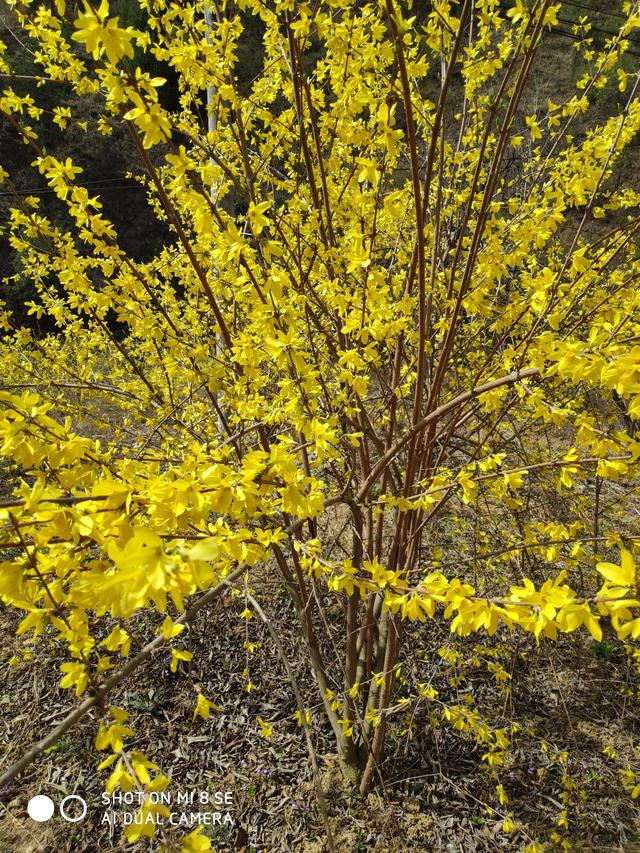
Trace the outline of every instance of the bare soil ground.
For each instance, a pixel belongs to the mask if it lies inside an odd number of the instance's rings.
[[[461,851],[522,850],[535,839],[548,842],[547,850],[561,850],[563,839],[581,851],[640,851],[640,801],[623,788],[620,769],[639,768],[638,740],[640,676],[614,639],[596,645],[583,637],[563,637],[556,643],[536,643],[511,635],[460,640],[451,636],[446,625],[435,621],[412,626],[405,642],[423,649],[418,660],[407,661],[399,690],[406,695],[420,681],[438,689],[438,699],[412,706],[413,734],[408,736],[405,710],[392,718],[381,784],[364,799],[346,789],[336,768],[329,731],[322,724],[317,692],[298,654],[293,612],[279,586],[274,586],[270,608],[314,718],[314,735],[337,851]],[[264,627],[252,619],[247,626],[250,642],[261,644],[247,660],[256,689],[248,693],[242,672],[247,663],[245,626],[234,611],[239,603],[228,597],[193,625],[184,646],[195,653],[190,665],[171,674],[167,652],[158,652],[144,670],[131,677],[110,701],[128,710],[136,735],[127,745],[144,753],[172,777],[172,792],[233,792],[232,827],[217,824],[206,829],[215,850],[318,852],[327,849],[304,739],[293,717],[296,707],[283,669]],[[100,714],[95,710],[12,784],[0,791],[0,850],[4,853],[90,853],[124,849],[122,827],[106,824],[101,795],[109,771],[95,769],[105,754],[93,748]],[[0,611],[0,664],[5,677],[0,713],[3,767],[15,760],[74,706],[74,695],[59,689],[57,665],[36,659],[8,666],[9,659],[23,650],[22,638],[15,638],[16,614]],[[474,708],[491,729],[504,728],[512,742],[505,765],[490,769],[482,759],[485,748],[473,737],[446,724],[433,728],[429,718],[442,704]],[[56,814],[48,823],[35,823],[25,813],[29,797],[44,793],[57,802],[75,792],[88,802],[86,819],[73,824]],[[208,719],[191,722],[199,689],[220,707]],[[151,632],[143,618],[133,619],[129,630],[140,641]],[[257,717],[274,722],[274,740],[261,738]],[[438,650],[460,650],[468,662],[451,665]],[[499,662],[511,679],[497,682],[488,665]],[[568,827],[557,826],[564,799],[569,798]],[[183,825],[166,831],[167,845],[187,832]],[[501,782],[509,801],[500,805],[494,787]],[[186,812],[213,811],[213,806],[179,806]],[[511,813],[517,829],[505,833],[502,823]],[[155,842],[141,841],[140,849],[158,849]]]

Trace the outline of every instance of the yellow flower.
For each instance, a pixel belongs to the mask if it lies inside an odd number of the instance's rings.
[[[162,624],[160,631],[165,639],[168,640],[172,639],[180,634],[184,629],[184,624],[174,624],[174,623],[170,616],[166,616]]]
[[[181,853],[203,853],[212,849],[210,840],[202,834],[203,830],[202,827],[199,827],[188,835],[182,840]]]
[[[303,726],[303,719],[299,710],[297,710],[292,717],[297,723],[300,728],[304,727]],[[312,724],[312,720],[310,712],[305,710],[304,722],[309,726]]]
[[[601,562],[596,564],[596,570],[610,583],[617,587],[628,588],[635,586],[636,580],[636,568],[632,554],[626,549],[621,549],[621,565],[617,565],[609,562]]]
[[[72,36],[73,40],[84,44],[88,52],[96,59],[105,51],[108,61],[115,64],[123,57],[133,58],[134,53],[133,46],[130,41],[139,33],[129,27],[125,29],[118,27],[119,17],[107,19],[109,9],[107,0],[103,0],[98,10],[94,11],[85,0],[84,5],[85,10],[74,22],[77,31]]]
[[[273,726],[271,722],[265,721],[260,717],[258,717],[257,720],[260,726],[260,736],[270,740],[273,739]]]
[[[257,236],[261,233],[263,229],[269,225],[269,219],[264,215],[271,205],[271,201],[266,201],[258,204],[250,203],[248,211],[248,217],[253,234]]]
[[[531,137],[534,141],[542,138],[542,133],[537,121],[535,114],[534,115],[528,116],[525,119],[527,125],[530,129],[531,133]]]
[[[211,710],[220,710],[218,706],[213,702],[205,697],[202,693],[198,693],[196,705],[193,716],[194,721],[198,715],[204,719],[208,719]]]
[[[171,672],[176,673],[178,665],[181,660],[187,662],[191,660],[193,656],[192,652],[174,649],[172,647],[171,652],[171,661],[170,666]]]

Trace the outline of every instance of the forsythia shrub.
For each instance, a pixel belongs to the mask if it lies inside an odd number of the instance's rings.
[[[242,0],[217,4],[138,0],[147,24],[142,31],[125,25],[108,5],[12,0],[11,7],[37,45],[42,85],[56,87],[60,127],[74,120],[67,91],[102,99],[101,133],[124,125],[138,151],[152,212],[170,227],[173,239],[148,261],[134,260],[123,251],[97,196],[82,184],[82,165],[48,155],[31,123],[43,117],[36,101],[8,79],[0,96],[0,109],[64,210],[65,227],[44,215],[37,197],[16,194],[4,232],[38,294],[29,311],[55,320],[56,332],[45,335],[14,327],[9,309],[2,310],[0,452],[22,469],[12,495],[1,501],[0,596],[25,614],[17,633],[55,638],[67,648],[60,683],[80,696],[103,699],[121,678],[120,657],[138,664],[163,643],[171,648],[173,669],[190,657],[179,634],[194,612],[229,587],[248,588],[242,619],[257,615],[262,581],[278,576],[288,588],[305,650],[346,777],[364,792],[374,781],[382,752],[406,622],[446,619],[454,633],[526,631],[539,640],[580,629],[600,642],[605,623],[632,648],[640,638],[640,589],[623,495],[612,510],[592,519],[593,483],[637,477],[640,448],[633,422],[640,417],[639,194],[618,165],[640,130],[639,76],[625,64],[630,34],[640,29],[638,4],[625,3],[618,32],[603,45],[575,35],[581,70],[573,96],[525,115],[526,87],[542,41],[557,22],[556,2],[438,1],[424,8],[401,2]],[[161,790],[170,780],[142,754],[126,754],[127,713],[113,706],[97,737],[110,771],[107,788]],[[485,537],[482,548],[446,559],[437,537],[447,517],[463,528],[472,518]],[[259,74],[247,85],[237,82],[238,47],[251,17],[262,34]],[[159,612],[158,634],[144,653],[132,646],[126,620],[141,609]],[[343,603],[342,644],[335,659],[320,639],[326,600]],[[163,107],[162,79],[140,69],[145,53],[170,66],[179,84],[179,108]],[[611,83],[621,96],[619,113],[593,121],[594,97]],[[472,710],[446,709],[451,725],[478,730]],[[344,524],[352,543],[340,557],[332,544]],[[506,744],[497,731],[490,735],[489,764]],[[214,700],[199,694],[194,713],[206,717]],[[129,828],[129,840],[156,830],[152,822]],[[184,850],[207,849],[197,833],[186,840]],[[297,722],[308,733],[312,719],[302,707]],[[273,736],[273,724],[259,718],[262,736]],[[428,702],[435,692],[422,684],[418,698]],[[10,174],[3,170],[4,191],[14,191]]]

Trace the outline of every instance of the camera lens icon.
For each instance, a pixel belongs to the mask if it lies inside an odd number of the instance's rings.
[[[46,822],[53,816],[55,808],[53,800],[49,797],[45,795],[38,795],[31,798],[27,806],[27,811],[32,820],[39,822]]]
[[[65,797],[58,806],[60,815],[65,821],[74,823],[83,820],[87,813],[87,804],[84,798],[74,794]],[[36,795],[29,800],[27,807],[27,812],[31,819],[37,822],[45,822],[51,819],[55,811],[55,805],[52,799],[45,795]]]
[[[65,821],[74,823],[84,819],[87,813],[87,804],[83,797],[76,795],[67,795],[61,802],[59,806],[60,815]],[[69,812],[69,804],[74,803],[75,802],[79,803],[80,813],[77,815],[77,807],[73,806]]]

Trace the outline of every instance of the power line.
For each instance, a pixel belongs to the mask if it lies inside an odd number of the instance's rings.
[[[555,27],[549,31],[549,35],[554,35],[567,38],[571,40],[574,44],[576,41],[576,35],[568,31]],[[626,50],[625,55],[640,57],[640,52],[630,50]],[[605,45],[600,42],[593,41],[593,47],[604,49]]]
[[[562,5],[571,6],[591,13],[592,14],[599,14],[611,17],[615,17],[625,20],[628,18],[624,14],[606,9],[599,9],[583,4],[579,3],[574,0],[562,0]]]
[[[610,36],[615,38],[620,36],[619,32],[604,29],[591,25],[589,29],[584,34],[584,38],[588,38],[590,32],[596,32],[601,34]],[[557,18],[561,23],[575,26],[580,28],[583,26],[578,22],[563,18]],[[633,39],[628,36],[622,36],[623,39],[640,48],[640,41]],[[576,38],[578,38],[580,34],[576,34]]]
[[[75,184],[75,186],[91,189],[103,192],[109,191],[132,190],[145,189],[145,187],[139,184],[129,183],[123,183],[124,179],[120,178],[106,179],[106,178],[99,181],[87,182],[80,184]],[[4,191],[0,192],[0,197],[4,197],[17,195],[21,196],[35,194],[49,194],[57,192],[54,188],[47,187],[41,188],[33,187],[35,188],[20,188],[13,191]],[[121,184],[115,186],[113,184]],[[107,185],[112,184],[112,187]]]
[[[568,38],[575,43],[590,37],[588,32],[581,36],[555,26],[549,29],[548,34]],[[597,9],[575,2],[567,0],[562,0],[563,5],[570,5],[579,9],[583,9],[588,11],[592,14],[615,14],[610,13],[605,10]],[[592,25],[589,32],[594,31],[614,38],[620,36],[619,32],[603,29]],[[579,22],[570,20],[565,18],[557,18],[564,24],[575,26],[580,26]],[[623,39],[636,47],[640,48],[640,41],[637,41],[625,35]],[[605,49],[606,45],[595,39],[591,39],[594,47],[601,49]],[[640,53],[632,50],[626,50],[625,54],[640,58]],[[503,11],[509,11],[511,7],[501,3],[498,7]],[[626,16],[616,13],[615,16],[627,20]]]

